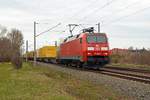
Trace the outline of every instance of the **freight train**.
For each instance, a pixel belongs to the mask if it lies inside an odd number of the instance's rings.
[[[109,54],[110,56],[109,49],[109,45],[107,35],[104,33],[94,33],[94,29],[92,28],[87,28],[89,29],[84,29],[83,32],[74,36],[70,36],[65,39],[64,40],[58,47],[54,46],[45,46],[37,50],[37,61],[42,61],[54,63],[59,63],[64,64],[68,66],[84,67],[97,68],[103,67],[104,65],[109,63]],[[27,55],[29,60],[33,60],[34,53],[33,51],[26,54]]]

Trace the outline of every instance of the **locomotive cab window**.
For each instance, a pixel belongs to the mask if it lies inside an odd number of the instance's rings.
[[[107,40],[105,36],[97,36],[97,42],[107,42]]]
[[[106,37],[101,35],[96,35],[98,36],[90,35],[92,36],[87,36],[87,42],[90,43],[100,43],[107,42],[107,41]]]

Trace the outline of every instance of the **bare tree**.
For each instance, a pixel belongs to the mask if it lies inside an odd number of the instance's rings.
[[[11,54],[10,49],[10,44],[11,44],[9,39],[6,37],[1,37],[0,40],[0,62],[3,62],[10,61],[10,52]]]
[[[6,27],[5,27],[1,25],[0,26],[0,37],[4,36],[7,32],[7,31]]]
[[[5,27],[1,25],[0,26],[0,62],[3,62],[10,61],[10,50],[9,52],[10,48],[10,41],[6,36],[5,38],[5,33],[6,35],[7,31],[6,27]]]
[[[13,65],[14,65],[16,69],[18,69],[22,67],[22,52],[23,38],[22,32],[16,29],[12,29],[10,33],[7,35],[10,40],[11,44],[11,61]]]

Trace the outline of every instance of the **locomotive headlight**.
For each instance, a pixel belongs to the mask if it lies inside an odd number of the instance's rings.
[[[87,50],[94,50],[94,47],[88,47]]]
[[[108,47],[101,47],[101,50],[107,51],[108,49]]]

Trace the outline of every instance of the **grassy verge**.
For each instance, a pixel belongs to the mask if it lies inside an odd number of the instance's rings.
[[[93,84],[86,81],[79,80],[67,74],[48,68],[40,66],[34,67],[29,63],[24,63],[23,68],[19,70],[17,70],[13,69],[12,65],[8,63],[2,63],[4,64],[0,64],[0,100],[104,100],[102,99],[111,100],[115,100],[126,99],[118,94],[117,94],[111,89],[110,88],[99,85],[93,85]]]

